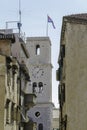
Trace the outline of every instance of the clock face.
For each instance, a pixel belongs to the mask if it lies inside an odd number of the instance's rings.
[[[43,68],[39,67],[40,66],[35,66],[32,70],[32,76],[35,78],[39,78],[43,76],[44,75],[44,71]]]

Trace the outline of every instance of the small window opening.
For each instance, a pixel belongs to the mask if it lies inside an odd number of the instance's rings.
[[[61,45],[61,58],[64,58],[65,56],[65,45]]]
[[[59,92],[58,90],[59,94],[59,101],[61,108],[65,102],[65,83],[64,83],[60,85],[59,86]]]
[[[11,84],[11,71],[9,70],[7,70],[7,85],[10,86]]]
[[[37,92],[36,91],[37,83],[35,81],[33,84],[33,93]]]
[[[18,107],[17,106],[16,113],[16,118],[17,122],[20,122],[20,111]]]
[[[14,104],[12,104],[11,109],[11,123],[15,122],[14,121]]]
[[[39,117],[40,116],[40,112],[38,110],[35,114],[36,117]]]
[[[9,105],[10,101],[8,100],[7,99],[5,107],[6,109],[6,123],[9,124],[9,118],[10,120],[9,115],[9,108],[10,110]]]
[[[65,83],[63,83],[62,88],[62,92],[63,98],[63,102],[65,102]]]
[[[59,83],[58,92],[58,97],[59,95],[58,99],[61,106],[61,85]]]
[[[39,87],[39,92],[40,94],[43,90],[43,83],[41,82],[40,81],[38,85]]]
[[[36,45],[36,55],[40,55],[40,45]]]
[[[38,130],[43,130],[43,124],[41,122],[38,127],[40,129]]]

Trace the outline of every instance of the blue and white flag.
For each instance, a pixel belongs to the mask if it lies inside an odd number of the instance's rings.
[[[22,25],[19,21],[17,24],[18,29],[20,29]]]
[[[47,15],[48,19],[48,21],[50,24],[51,22],[53,27],[55,30],[55,26],[53,20],[48,16]]]

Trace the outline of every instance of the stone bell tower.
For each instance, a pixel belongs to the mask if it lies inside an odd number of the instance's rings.
[[[31,91],[37,95],[37,101],[36,106],[29,111],[29,117],[31,117],[33,121],[37,122],[37,130],[52,130],[52,125],[51,127],[52,121],[52,106],[53,108],[52,99],[52,72],[51,55],[51,43],[49,37],[29,37],[31,38],[27,38],[27,43],[26,45],[30,55],[29,61],[28,63],[30,76],[32,84],[29,87],[29,91]]]

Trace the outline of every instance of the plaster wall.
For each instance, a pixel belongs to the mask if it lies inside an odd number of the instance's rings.
[[[66,94],[66,100],[65,104],[64,113],[67,114],[67,130],[83,130],[87,130],[87,95],[87,25],[71,23],[67,23],[66,25],[65,38],[64,36],[65,52],[65,62],[66,66],[65,71],[65,76]]]

